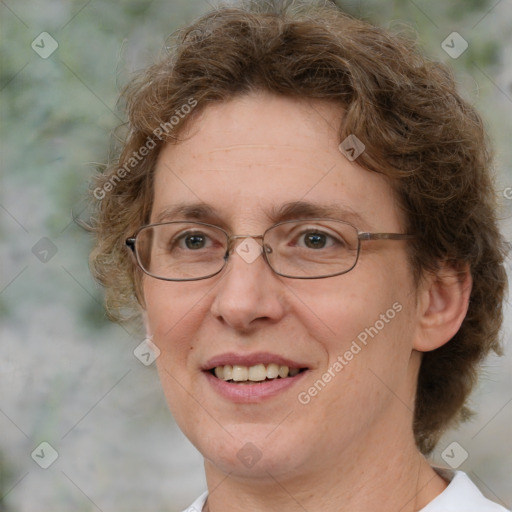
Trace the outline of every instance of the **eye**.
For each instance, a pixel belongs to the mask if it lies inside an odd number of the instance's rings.
[[[320,249],[325,247],[328,242],[328,237],[323,233],[313,232],[309,232],[304,235],[304,241],[305,245],[309,248],[316,249]]]
[[[333,234],[329,234],[322,230],[311,228],[307,228],[300,233],[294,239],[294,245],[314,250],[327,249],[337,247],[342,247],[346,245],[342,238]]]
[[[188,249],[199,249],[204,247],[206,242],[206,238],[205,235],[201,234],[196,234],[185,237],[184,240],[183,238],[185,244]]]
[[[210,237],[206,234],[201,232],[192,232],[188,231],[186,232],[180,233],[170,240],[169,246],[171,250],[176,248],[186,250],[193,250],[193,251],[207,248],[212,245],[212,241]]]

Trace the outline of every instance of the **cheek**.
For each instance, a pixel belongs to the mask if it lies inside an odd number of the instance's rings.
[[[201,303],[195,295],[190,293],[183,293],[181,283],[158,281],[148,279],[144,286],[146,310],[146,327],[148,334],[152,335],[153,341],[160,351],[160,355],[156,360],[156,365],[164,394],[169,406],[179,423],[185,425],[191,404],[189,395],[184,390],[193,389],[193,380],[196,376],[197,369],[194,365],[197,343],[197,330],[201,322],[198,317],[201,313]]]
[[[386,278],[378,275],[374,276],[366,275],[361,277],[355,272],[332,278],[332,281],[316,281],[313,287],[304,282],[293,283],[294,294],[298,299],[295,304],[303,310],[297,315],[310,325],[310,329],[324,334],[332,339],[345,340],[354,336],[379,319],[379,315],[384,314],[397,302],[401,304],[404,300],[403,290],[388,283]],[[394,317],[395,310],[391,310],[388,316]]]
[[[414,318],[414,292],[405,261],[404,267],[396,266],[396,271],[390,272],[390,267],[380,269],[375,265],[366,269],[361,264],[360,271],[356,271],[328,280],[316,282],[314,287],[299,283],[295,292],[303,304],[302,311],[298,315],[308,331],[310,337],[319,341],[331,366],[341,356],[344,373],[350,373],[357,378],[361,369],[388,367],[392,370],[407,366],[412,344],[411,331]]]
[[[193,294],[183,294],[182,283],[176,283],[152,280],[148,279],[144,285],[144,289],[146,309],[146,328],[149,334],[153,336],[153,340],[164,356],[172,353],[172,360],[181,359],[193,348],[194,329],[199,323],[193,319],[198,315],[200,304]]]
[[[308,318],[310,339],[316,334],[316,338],[324,353],[322,363],[313,380],[302,390],[301,403],[308,400],[313,403],[317,417],[325,416],[325,422],[346,426],[346,413],[350,411],[350,425],[368,426],[397,395],[406,404],[411,398],[408,391],[410,358],[412,349],[411,331],[414,319],[412,303],[405,289],[384,287],[382,283],[375,282],[373,293],[370,287],[359,287],[351,291],[347,289],[329,293],[325,290],[319,293],[318,300],[314,302],[318,315],[310,314],[302,318]],[[319,335],[314,325],[329,326],[321,331],[326,335]],[[378,295],[375,290],[387,290]]]

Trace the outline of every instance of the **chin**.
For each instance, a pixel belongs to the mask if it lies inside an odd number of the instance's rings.
[[[258,425],[250,424],[239,424],[234,428],[227,428],[233,437],[227,433],[218,437],[207,437],[199,432],[189,437],[197,448],[206,459],[206,463],[214,466],[223,473],[242,478],[267,480],[272,477],[277,478],[284,476],[288,477],[304,464],[305,453],[298,448],[306,446],[304,441],[295,441],[294,436],[284,429],[279,434],[275,432],[271,433],[275,425],[262,424]]]

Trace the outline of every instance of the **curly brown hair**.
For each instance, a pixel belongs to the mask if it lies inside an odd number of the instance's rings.
[[[418,283],[424,273],[435,271],[441,261],[451,262],[456,269],[469,266],[473,283],[468,312],[458,333],[441,348],[424,354],[419,373],[413,429],[418,447],[425,454],[433,449],[443,431],[469,416],[465,404],[476,381],[479,363],[492,350],[500,354],[499,332],[506,285],[504,262],[508,248],[496,225],[497,196],[493,189],[490,149],[480,116],[457,92],[449,69],[422,56],[411,40],[388,32],[340,12],[334,5],[278,1],[241,3],[236,7],[223,6],[210,12],[176,34],[173,45],[162,58],[129,84],[123,93],[129,118],[129,129],[118,157],[96,178],[92,190],[96,200],[92,226],[97,242],[90,259],[93,275],[106,289],[107,309],[112,318],[122,322],[129,306],[135,314],[143,301],[140,285],[141,277],[123,241],[149,220],[152,204],[152,179],[156,160],[164,144],[177,143],[184,127],[211,103],[225,101],[248,92],[262,90],[281,95],[329,100],[345,109],[339,125],[339,141],[353,133],[366,144],[366,151],[357,159],[360,167],[389,176],[404,214],[406,232],[418,235],[408,246],[411,268]]]

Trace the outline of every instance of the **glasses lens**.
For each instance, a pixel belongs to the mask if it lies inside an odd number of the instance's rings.
[[[347,272],[353,268],[357,261],[359,243],[357,230],[354,226],[340,221],[324,220],[315,219],[310,221],[298,221],[284,222],[273,227],[266,232],[264,241],[266,258],[274,271],[284,276],[302,278],[326,277]]]
[[[171,280],[182,280],[203,278],[217,273],[224,266],[224,257],[227,247],[227,238],[225,233],[217,228],[194,223],[170,223],[149,226],[141,230],[136,236],[136,250],[140,265],[147,273],[155,277]]]

